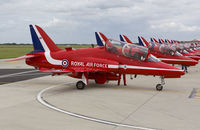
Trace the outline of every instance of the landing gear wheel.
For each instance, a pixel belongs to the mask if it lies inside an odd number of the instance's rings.
[[[158,91],[162,91],[163,87],[161,84],[157,84],[156,87],[157,92]]]
[[[85,83],[82,81],[78,81],[76,84],[77,89],[84,89],[85,87]]]

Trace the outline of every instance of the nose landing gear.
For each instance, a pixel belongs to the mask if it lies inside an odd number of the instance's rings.
[[[157,84],[156,87],[157,92],[158,91],[162,91],[163,87],[164,83],[165,85],[164,77],[163,76],[159,77],[161,78],[161,84]]]

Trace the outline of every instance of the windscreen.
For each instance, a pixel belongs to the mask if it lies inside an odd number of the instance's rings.
[[[160,60],[151,54],[148,56],[148,57],[147,61],[152,62],[160,62]]]
[[[177,56],[183,56],[181,53],[177,52],[175,52],[174,55]]]
[[[118,55],[122,55],[126,57],[133,58],[131,59],[136,59],[142,61],[146,61],[144,60],[148,59],[148,49],[144,47],[133,44],[128,43],[115,40],[111,39],[109,39],[106,43],[106,50],[112,53],[114,53]]]
[[[183,50],[183,53],[188,54],[189,54],[189,52],[185,50]]]

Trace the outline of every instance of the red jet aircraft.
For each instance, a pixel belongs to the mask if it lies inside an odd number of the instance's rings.
[[[13,59],[11,60],[16,60],[25,59],[27,64],[34,67],[39,69],[40,72],[49,72],[53,75],[57,75],[66,74],[69,76],[80,79],[76,84],[77,89],[83,89],[87,85],[89,79],[94,79],[97,84],[103,84],[107,81],[112,80],[116,80],[120,84],[121,75],[123,75],[124,85],[126,85],[126,81],[125,74],[133,74],[150,75],[161,76],[161,83],[156,86],[156,90],[162,90],[164,83],[164,78],[178,78],[184,75],[184,71],[170,65],[164,63],[152,56],[149,52],[147,48],[128,43],[122,46],[123,42],[112,40],[108,40],[105,42],[105,46],[99,47],[93,47],[89,48],[77,49],[68,48],[62,49],[58,48],[54,42],[50,38],[39,26],[35,25],[34,26],[30,25],[30,28],[34,49],[35,50],[24,56]]]
[[[146,41],[143,37],[138,37],[139,43],[141,46],[145,46],[145,47],[149,48],[150,51],[152,55],[156,56],[158,58],[163,62],[170,64],[180,64],[186,66],[193,66],[197,64],[198,63],[197,61],[192,59],[188,57],[183,56],[183,55],[176,51],[176,48],[174,48],[165,44],[160,45],[159,43],[150,42],[150,43]],[[131,43],[132,43],[129,39],[129,38],[124,35],[120,35],[120,37],[121,41],[125,41]]]
[[[190,49],[190,45],[187,49],[186,46],[184,44],[176,43],[172,43],[168,40],[166,39],[164,43],[162,39],[159,39],[159,40],[161,44],[165,44],[171,46],[172,48],[176,48],[176,52],[177,51],[183,55],[183,56],[191,58],[198,61],[199,59],[200,61],[200,57],[196,55],[195,56],[193,49],[195,49],[191,47]],[[157,43],[157,40],[154,38],[152,38],[151,41],[155,43]]]

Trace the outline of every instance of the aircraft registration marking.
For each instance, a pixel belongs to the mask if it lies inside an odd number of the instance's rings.
[[[193,89],[189,97],[190,98],[197,98],[198,99],[199,98],[200,100],[200,88],[193,88]]]

